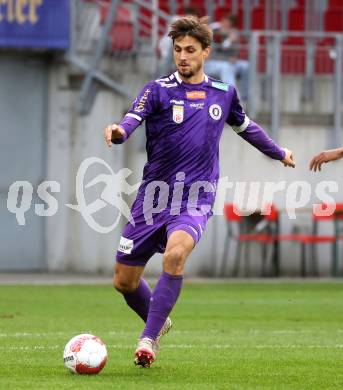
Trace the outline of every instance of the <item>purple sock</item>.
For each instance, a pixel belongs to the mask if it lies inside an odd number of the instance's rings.
[[[183,276],[174,276],[167,273],[163,272],[157,284],[156,285],[151,297],[150,302],[149,312],[145,328],[140,338],[146,337],[155,340],[157,337],[167,318],[174,306],[177,300],[181,290],[183,280]]]
[[[149,309],[151,294],[151,290],[147,282],[141,277],[138,288],[132,293],[127,293],[123,294],[125,300],[128,305],[142,318],[145,323],[148,317]]]

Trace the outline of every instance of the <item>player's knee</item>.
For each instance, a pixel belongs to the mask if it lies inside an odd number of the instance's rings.
[[[123,279],[115,275],[113,281],[114,288],[119,292],[123,294],[134,292],[137,288],[138,286],[136,281],[132,281],[125,279]]]
[[[181,246],[176,246],[172,248],[165,252],[163,261],[163,265],[164,271],[173,275],[178,275],[183,274],[184,265],[185,259],[185,252],[184,248],[180,245]]]

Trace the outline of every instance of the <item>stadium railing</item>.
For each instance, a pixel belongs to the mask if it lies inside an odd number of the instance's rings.
[[[312,225],[309,231],[299,231],[284,235],[280,230],[279,220],[281,212],[274,204],[262,207],[252,213],[245,210],[241,210],[238,206],[228,202],[224,207],[224,214],[227,224],[227,229],[220,273],[221,277],[226,274],[230,251],[233,242],[237,242],[233,258],[232,276],[238,276],[241,262],[244,258],[244,273],[247,277],[250,272],[250,252],[252,243],[259,243],[261,251],[261,276],[268,276],[267,263],[272,263],[272,276],[278,276],[280,264],[279,255],[281,242],[293,242],[300,244],[300,274],[303,278],[308,275],[307,263],[309,263],[311,276],[319,276],[318,251],[318,246],[327,244],[331,246],[331,276],[338,277],[340,267],[339,242],[343,240],[343,203],[338,203],[334,205],[318,204],[315,208],[299,210],[311,214]],[[332,225],[333,234],[320,234],[320,224],[328,222]],[[329,215],[323,215],[322,211],[332,206],[335,211]]]
[[[286,235],[280,234],[278,237],[279,242],[286,241],[296,242],[300,244],[301,250],[301,267],[300,271],[302,277],[307,276],[307,268],[306,264],[309,260],[311,268],[311,272],[313,276],[319,276],[318,261],[318,245],[327,244],[331,246],[331,275],[334,277],[338,276],[338,267],[339,263],[338,244],[341,239],[340,234],[340,223],[343,219],[343,203],[338,203],[334,205],[319,204],[311,209],[312,224],[311,233],[301,232]],[[326,234],[320,234],[320,230],[319,225],[324,222],[330,222],[333,226],[333,234],[330,235]],[[330,215],[323,215],[321,212],[331,206],[333,206],[335,211]]]
[[[342,117],[341,111],[342,103],[343,39],[343,34],[312,32],[254,31],[245,35],[246,43],[241,46],[242,57],[248,58],[250,65],[249,115],[254,118],[259,112],[258,102],[266,100],[270,110],[270,134],[277,140],[280,127],[281,108],[282,102],[281,94],[282,90],[281,79],[288,75],[298,76],[302,85],[301,102],[312,102],[311,110],[307,110],[307,115],[315,114],[319,108],[313,104],[314,94],[314,82],[324,75],[330,77],[333,105],[331,113],[333,117],[332,146],[337,146],[341,145]],[[291,44],[295,39],[296,45]],[[263,88],[258,88],[260,84]]]
[[[330,138],[333,147],[341,144],[342,120],[341,110],[342,94],[342,33],[304,31],[307,27],[314,27],[318,20],[323,20],[322,27],[328,29],[327,15],[337,9],[337,15],[343,15],[343,7],[338,10],[333,2],[311,2],[300,1],[288,2],[254,1],[234,0],[213,2],[199,1],[195,6],[204,7],[204,13],[212,9],[212,14],[217,18],[230,7],[239,13],[241,26],[241,57],[250,60],[250,82],[248,108],[249,116],[253,118],[263,115],[270,124],[268,131],[277,141],[283,112],[281,108],[286,106],[282,100],[285,94],[283,90],[284,82],[290,76],[297,78],[301,87],[299,103],[306,105],[306,109],[298,109],[306,116],[316,115],[319,109],[314,102],[314,86],[322,77],[330,82],[330,94],[333,102],[330,113],[333,124]],[[74,0],[76,7],[73,57],[74,63],[84,70],[86,78],[80,97],[81,101],[87,101],[87,96],[93,91],[88,80],[95,78],[117,93],[131,98],[129,89],[121,83],[123,69],[129,71],[130,65],[134,63],[135,71],[151,78],[157,76],[159,56],[158,45],[160,37],[166,34],[167,28],[172,16],[171,11],[180,12],[190,2],[182,1],[133,0],[129,1],[109,0]],[[249,26],[256,28],[258,24],[248,23],[246,13],[254,14],[260,9],[260,21],[275,18],[280,22],[272,24],[264,23],[259,25],[265,28],[271,25],[275,30],[250,30]],[[105,66],[100,65],[108,58],[112,64],[106,67],[113,75],[109,77]],[[303,31],[288,31],[294,28],[302,28]]]
[[[224,214],[227,224],[227,229],[221,266],[220,275],[224,276],[226,272],[230,249],[235,240],[236,246],[232,271],[231,276],[235,277],[238,276],[244,248],[245,250],[244,257],[244,273],[247,277],[250,272],[250,254],[251,244],[255,243],[259,244],[261,252],[261,277],[268,276],[267,265],[270,259],[272,267],[272,272],[268,272],[274,276],[279,276],[278,240],[277,239],[278,233],[279,215],[278,211],[274,205],[266,206],[262,209],[270,209],[266,216],[260,211],[256,211],[245,216],[245,211],[239,209],[237,205],[228,203],[224,205]]]

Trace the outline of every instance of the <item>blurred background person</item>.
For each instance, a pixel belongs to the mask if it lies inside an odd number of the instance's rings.
[[[236,86],[237,86],[237,77],[240,81],[239,90],[241,100],[246,101],[248,100],[249,77],[249,63],[245,60],[239,59],[239,52],[238,48],[239,44],[239,36],[237,28],[237,18],[233,15],[226,15],[219,22],[215,22],[210,25],[214,33],[214,41],[211,58],[206,65],[205,70],[208,75],[219,78],[223,82]]]

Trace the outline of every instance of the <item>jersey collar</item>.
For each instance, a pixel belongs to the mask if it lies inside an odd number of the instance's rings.
[[[174,75],[178,83],[181,84],[183,82],[180,76],[178,71],[177,71],[172,75]],[[208,77],[205,73],[204,76],[204,80],[202,81],[208,83],[209,79],[208,81]]]

